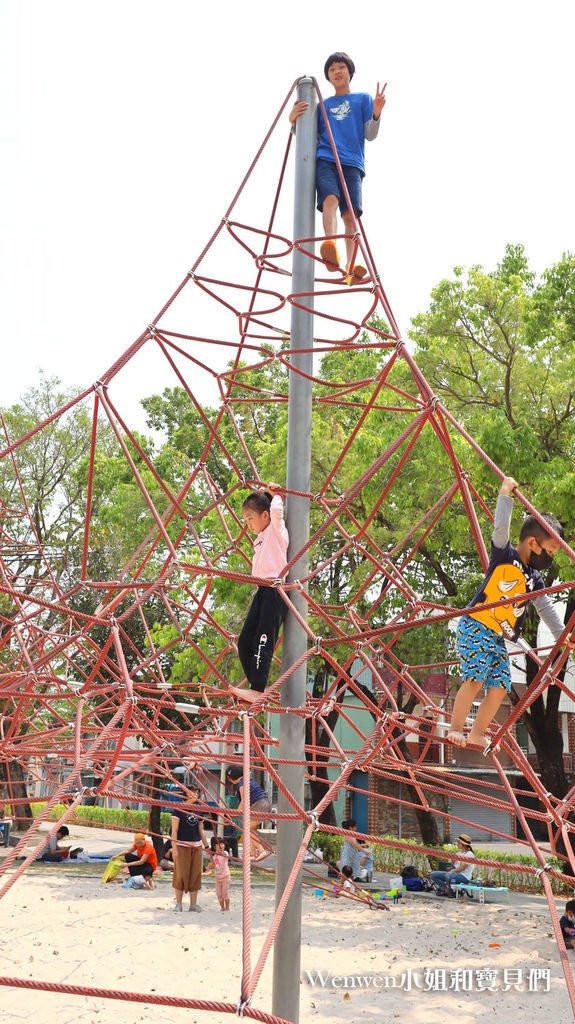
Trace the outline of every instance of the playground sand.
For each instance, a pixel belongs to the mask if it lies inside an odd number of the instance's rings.
[[[440,1024],[451,1012],[459,1024],[486,1021],[519,1024],[545,1018],[563,1024],[573,1019],[546,908],[536,904],[528,911],[502,903],[481,905],[442,900],[406,898],[386,913],[346,899],[324,899],[304,893],[300,1021],[334,1024],[401,1020],[405,1024]],[[87,877],[73,878],[48,868],[21,878],[1,901],[2,933],[0,972],[2,976],[238,1003],[241,972],[241,888],[231,887],[231,913],[221,914],[211,882],[201,892],[202,914],[173,914],[170,882],[164,878],[153,892],[134,892]],[[46,1024],[226,1024],[237,1018],[231,1015],[1,987],[0,1016],[4,1024],[35,1018]],[[252,965],[257,959],[273,913],[273,888],[258,888],[252,892]],[[270,956],[251,1005],[271,1014],[272,961]],[[481,971],[490,971],[492,990],[479,991]],[[527,991],[530,977],[533,985],[538,974],[537,991]]]

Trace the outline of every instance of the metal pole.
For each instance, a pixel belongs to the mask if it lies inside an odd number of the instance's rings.
[[[273,971],[273,1014],[298,1024],[299,1019],[301,932],[301,874],[287,906],[275,940]],[[294,239],[314,237],[316,124],[313,80],[305,77],[298,81],[297,99],[309,103],[307,111],[297,120],[295,166]],[[287,489],[306,493],[310,491],[312,393],[311,381],[292,369],[289,381],[288,416]],[[304,802],[305,724],[303,718],[286,714],[281,716],[279,752],[280,759],[299,761],[299,765],[280,765],[279,773],[284,785],[302,807]],[[281,898],[302,840],[302,823],[295,821],[279,821],[277,831],[276,906]],[[313,312],[292,307],[291,334],[292,366],[311,376],[313,366]],[[310,509],[308,499],[288,495],[286,521],[290,539],[290,554],[305,547],[309,538]],[[307,637],[301,626],[289,614],[284,625],[282,671],[288,670],[307,649]],[[314,284],[314,260],[294,249],[292,267],[292,292],[312,293]],[[281,702],[283,707],[301,707],[305,705],[307,669],[303,664],[283,684]],[[308,569],[307,552],[293,566],[290,576],[291,581],[306,576]],[[301,594],[290,590],[290,595],[302,617],[307,618],[307,605]],[[294,811],[280,792],[278,803],[279,813]]]
[[[220,739],[220,754],[221,760],[220,767],[219,790],[218,796],[220,807],[223,809],[226,805],[226,777],[227,763],[226,759],[227,751],[227,744]],[[223,814],[220,814],[218,818],[217,833],[219,838],[224,838],[225,820]],[[221,717],[218,721],[220,732],[227,736],[225,717]]]

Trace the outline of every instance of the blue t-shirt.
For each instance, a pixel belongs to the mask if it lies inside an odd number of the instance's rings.
[[[268,797],[262,788],[255,780],[250,778],[249,783],[249,793],[250,805]],[[241,789],[244,783],[243,778],[241,778],[237,784],[237,792],[239,797],[241,794]]]
[[[344,165],[355,167],[365,174],[364,150],[365,146],[364,125],[373,118],[373,101],[371,95],[364,93],[349,93],[342,96],[334,95],[324,101],[340,162]],[[318,143],[316,156],[335,163],[335,159],[321,109],[318,106]]]
[[[544,582],[538,570],[523,564],[516,549],[508,542],[504,547],[491,546],[490,559],[484,581],[468,607],[472,609],[474,605],[494,602],[508,596],[512,599],[521,595],[534,594],[544,588]],[[517,604],[509,603],[487,610],[469,613],[473,618],[508,640],[515,640],[520,636],[527,605],[526,600]]]
[[[193,810],[182,810],[171,807],[170,812],[171,816],[179,819],[177,839],[182,842],[201,842],[201,837],[199,829],[199,823],[204,820],[198,816]]]

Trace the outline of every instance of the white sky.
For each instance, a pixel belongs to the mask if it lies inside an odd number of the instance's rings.
[[[573,143],[575,5],[569,0],[403,1],[358,4],[293,1],[288,5],[260,2],[201,4],[193,0],[0,0],[1,161],[0,166],[0,259],[2,351],[0,405],[11,404],[36,378],[39,367],[75,386],[90,385],[140,333],[192,265],[218,223],[294,79],[307,73],[322,80],[324,58],[335,49],[346,49],[356,61],[355,89],[373,92],[378,80],[389,84],[379,140],[367,146],[364,225],[394,313],[404,333],[412,316],[426,307],[430,289],[458,263],[496,266],[506,242],[523,242],[538,272],[574,246]],[[131,403],[166,383],[144,366],[126,385]]]

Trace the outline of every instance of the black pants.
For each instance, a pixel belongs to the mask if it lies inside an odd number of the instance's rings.
[[[238,655],[251,689],[261,692],[264,691],[268,681],[274,650],[286,611],[286,605],[274,587],[258,587],[243,627],[238,639]]]
[[[125,855],[124,859],[126,863],[130,864],[129,871],[130,876],[142,875],[145,877],[152,877],[153,873],[153,869],[151,864],[148,860],[143,864],[132,865],[130,862],[139,860],[140,858],[139,854],[135,853],[130,853]]]

